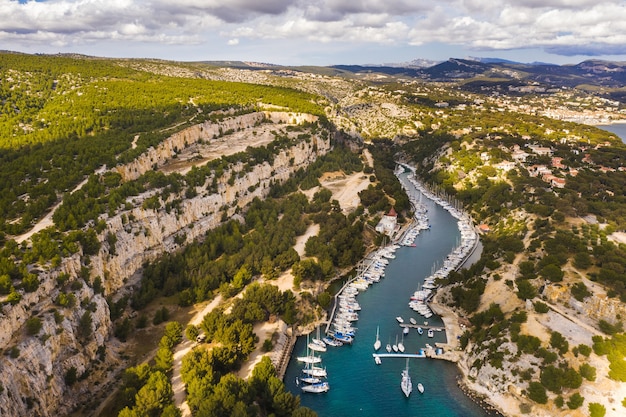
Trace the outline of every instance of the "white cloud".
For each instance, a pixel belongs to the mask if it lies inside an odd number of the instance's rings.
[[[592,54],[604,51],[622,51],[626,42],[626,2],[622,0],[478,0],[442,0],[435,2],[408,0],[180,0],[56,0],[20,3],[14,0],[0,0],[0,38],[5,49],[35,48],[38,44],[44,53],[49,46],[92,44],[96,46],[103,41],[124,41],[123,48],[130,42],[171,45],[218,44],[232,46],[243,40],[258,42],[292,41],[296,49],[299,42],[340,42],[404,47],[434,43],[458,45],[468,48],[503,50],[522,48],[545,48],[552,53],[570,55],[576,50]]]

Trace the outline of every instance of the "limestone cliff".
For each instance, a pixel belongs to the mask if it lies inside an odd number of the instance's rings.
[[[104,371],[118,360],[114,351],[109,307],[104,297],[132,290],[134,282],[131,278],[141,267],[144,262],[156,259],[161,253],[176,250],[181,242],[189,242],[220,224],[223,216],[230,217],[256,197],[263,198],[269,193],[271,183],[284,181],[298,169],[304,168],[330,150],[329,134],[323,131],[301,140],[294,140],[276,154],[271,163],[265,161],[245,168],[243,162],[230,166],[217,180],[217,191],[207,183],[195,189],[195,197],[186,200],[184,190],[178,195],[170,195],[161,207],[168,201],[178,199],[182,202],[173,210],[142,208],[143,200],[160,192],[154,189],[128,200],[131,209],[121,211],[110,217],[103,215],[108,227],[98,236],[102,244],[100,252],[89,258],[90,276],[84,274],[85,259],[79,254],[63,259],[59,268],[37,271],[40,285],[37,291],[23,294],[21,301],[15,305],[5,304],[0,312],[0,347],[4,353],[0,375],[0,416],[38,415],[43,416],[66,415],[93,395],[93,390],[104,389]],[[155,166],[162,166],[182,149],[200,140],[208,141],[229,131],[247,129],[263,122],[286,124],[316,121],[315,116],[286,113],[253,113],[227,119],[216,124],[206,123],[191,127],[173,135],[155,149],[150,149],[130,164],[114,168],[126,180],[131,180]],[[42,328],[33,336],[28,333],[27,319],[37,316]],[[91,287],[95,277],[102,277],[102,295]],[[106,236],[115,235],[115,248],[110,248]]]

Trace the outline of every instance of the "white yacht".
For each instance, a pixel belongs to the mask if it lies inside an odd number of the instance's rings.
[[[403,333],[401,342],[397,344],[398,350],[399,352],[404,353],[405,349],[405,347],[403,343],[404,335]]]
[[[321,393],[328,392],[330,387],[329,386],[328,382],[318,382],[320,383],[316,383],[302,386],[301,389],[303,392],[314,393]]]
[[[422,383],[418,383],[417,388],[419,392],[423,394],[424,392],[424,387]]]
[[[379,327],[377,326],[376,340],[374,344],[374,348],[377,352],[380,349],[381,345],[381,341],[379,339]]]
[[[406,367],[402,372],[401,388],[406,397],[408,398],[412,391],[412,384],[411,379],[409,375],[408,368],[409,370],[408,363],[409,359],[407,357],[406,363]]]

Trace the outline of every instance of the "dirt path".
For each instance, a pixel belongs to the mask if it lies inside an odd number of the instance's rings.
[[[33,235],[45,229],[46,228],[54,225],[52,218],[58,207],[62,204],[62,200],[52,207],[49,213],[37,222],[33,227],[33,228],[26,232],[21,235],[15,237],[15,241],[18,243],[28,240]],[[70,193],[73,193],[81,189],[87,182],[89,178],[86,178],[73,189]],[[95,171],[95,174],[101,174],[106,170],[106,166],[102,166],[102,167]]]
[[[172,386],[174,397],[174,403],[180,410],[183,417],[191,417],[191,412],[186,400],[185,386],[182,380],[181,374],[182,358],[196,345],[196,341],[191,341],[184,337],[183,340],[176,348],[173,354],[174,362],[173,360]],[[189,323],[197,326],[201,323],[204,316],[210,312],[222,302],[222,295],[218,295],[218,296],[196,313]]]

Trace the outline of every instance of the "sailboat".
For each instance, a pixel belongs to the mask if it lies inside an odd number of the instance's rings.
[[[320,329],[318,326],[317,331],[317,338],[313,338],[311,342],[312,343],[308,343],[308,346],[311,350],[321,352],[325,352],[327,351],[326,344],[321,338],[320,340]]]
[[[392,351],[392,347],[389,341],[388,340],[388,345],[387,343],[386,348],[387,352],[391,352]]]
[[[374,348],[376,351],[380,349],[381,345],[381,343],[379,339],[379,327],[377,326],[376,340],[374,344]]]
[[[399,344],[398,342],[398,350],[403,353],[405,350],[404,343],[403,345],[404,333],[402,336],[402,340]]]
[[[323,381],[325,382],[320,382],[302,386],[301,389],[303,392],[314,393],[321,393],[328,392],[330,387],[328,383],[329,382]]]
[[[409,360],[407,357],[406,362],[406,367],[402,372],[401,388],[406,397],[408,398],[412,391],[412,384],[411,379],[408,372],[409,368],[408,364]]]
[[[321,362],[321,358],[320,357],[316,357],[314,353],[316,351],[311,351],[310,355],[309,352],[309,348],[310,343],[308,343],[308,334],[307,337],[307,352],[306,356],[301,356],[297,357],[298,361],[310,364],[320,363]]]
[[[396,334],[396,339],[395,343],[392,347],[392,348],[394,352],[398,352],[398,339]]]

